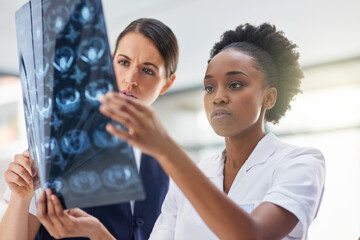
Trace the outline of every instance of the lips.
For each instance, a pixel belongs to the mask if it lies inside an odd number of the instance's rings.
[[[127,96],[132,97],[136,99],[137,99],[137,98],[134,93],[128,90],[123,90],[120,92]]]
[[[211,111],[211,118],[217,120],[215,119],[219,119],[219,120],[227,117],[231,115],[231,113],[225,109],[223,108],[217,108],[219,109],[215,109],[212,113]]]

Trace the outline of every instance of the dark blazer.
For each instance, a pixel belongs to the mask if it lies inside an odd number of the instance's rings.
[[[100,220],[116,239],[121,240],[147,240],[152,230],[154,224],[161,211],[162,203],[168,190],[169,182],[169,178],[155,159],[148,155],[142,154],[140,168],[140,173],[146,194],[146,199],[142,201],[136,201],[134,207],[134,213],[132,216],[130,203],[126,203],[102,206],[83,209],[88,213],[94,216]],[[41,226],[35,239],[42,240],[54,239],[49,234],[45,228]],[[74,240],[86,239],[88,238],[66,238]]]

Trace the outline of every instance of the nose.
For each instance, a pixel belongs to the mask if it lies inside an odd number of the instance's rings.
[[[229,98],[228,97],[224,92],[225,91],[217,90],[213,100],[213,104],[217,105],[218,104],[227,104],[229,102]]]
[[[133,87],[138,86],[138,73],[136,69],[129,69],[125,76],[124,82],[125,81],[129,86]]]

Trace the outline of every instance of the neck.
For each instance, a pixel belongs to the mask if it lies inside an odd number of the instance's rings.
[[[257,131],[253,131],[245,133],[232,137],[225,137],[226,153],[226,164],[230,167],[239,168],[243,165],[250,155],[256,146],[259,141],[266,135],[264,131],[261,127],[261,130]]]

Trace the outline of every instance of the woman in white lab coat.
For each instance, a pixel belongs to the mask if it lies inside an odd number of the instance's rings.
[[[319,208],[324,188],[325,168],[324,160],[320,151],[310,148],[303,148],[283,143],[271,133],[266,134],[264,127],[266,121],[277,123],[290,107],[290,102],[299,91],[300,81],[303,75],[298,63],[299,54],[295,51],[296,47],[279,31],[273,25],[263,24],[257,27],[248,24],[237,27],[235,31],[227,31],[213,48],[204,79],[204,106],[209,122],[216,133],[225,139],[225,148],[222,152],[202,161],[197,168],[180,146],[171,139],[152,110],[137,100],[110,93],[103,98],[100,110],[106,115],[128,127],[128,132],[119,130],[111,125],[106,126],[108,131],[126,140],[131,144],[137,146],[144,152],[154,156],[176,184],[172,184],[163,204],[162,211],[151,234],[150,239],[307,239],[307,231]],[[79,211],[64,212],[55,197],[47,206],[55,211],[55,217],[65,224]],[[45,204],[43,201],[38,210],[41,214],[45,214]]]

